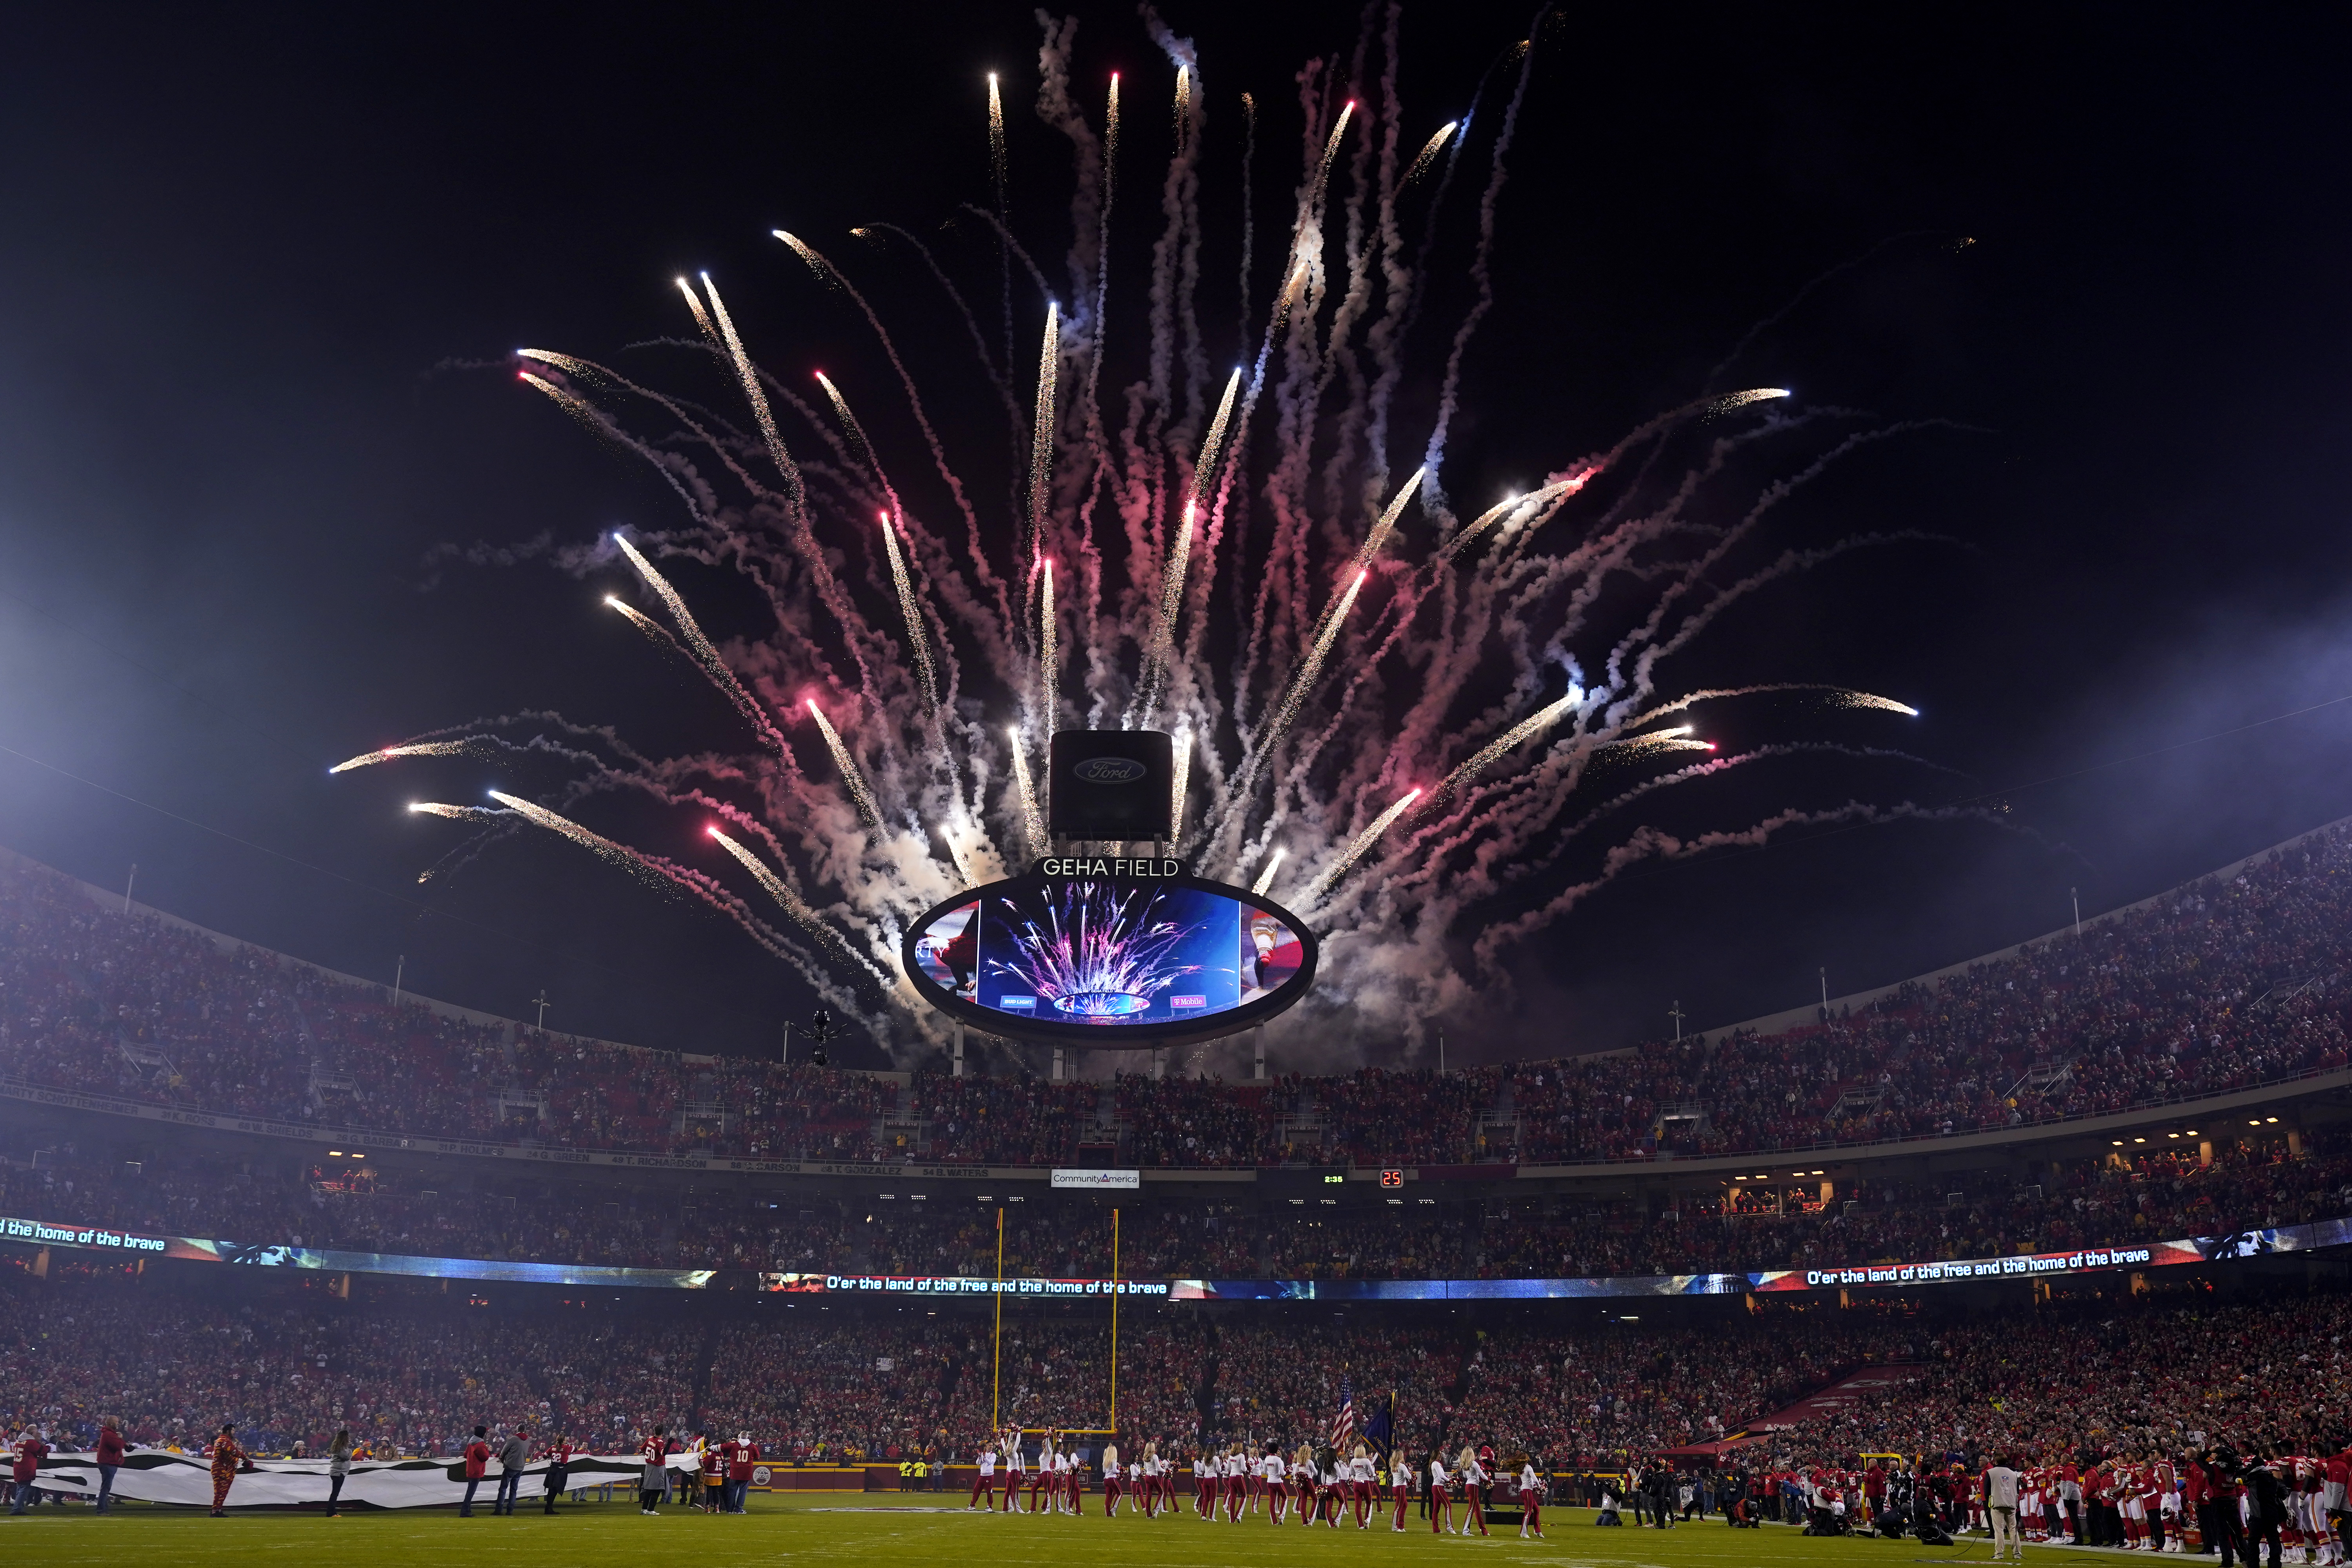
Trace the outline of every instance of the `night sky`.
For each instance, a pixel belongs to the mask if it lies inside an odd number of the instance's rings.
[[[465,1004],[514,1015],[544,986],[552,1026],[686,1050],[769,1051],[810,994],[715,915],[656,898],[544,836],[504,847],[445,887],[414,880],[455,839],[399,805],[500,782],[489,768],[326,777],[329,763],[433,726],[530,706],[615,724],[655,748],[694,744],[725,712],[596,606],[621,577],[451,559],[436,548],[580,542],[614,525],[668,526],[662,493],[515,382],[502,357],[523,343],[596,354],[685,327],[669,278],[710,267],[761,359],[794,371],[871,356],[844,311],[824,309],[768,230],[786,225],[857,266],[844,230],[883,218],[971,249],[940,223],[988,193],[982,73],[1005,73],[1015,220],[1059,255],[1069,160],[1031,112],[1038,28],[1024,5],[924,6],[403,8],[368,12],[73,5],[17,14],[0,91],[0,843],[115,888],[135,861],[142,901],[329,966]],[[2343,14],[2288,9],[1621,7],[1547,22],[1500,215],[1496,315],[1475,345],[1448,483],[1472,498],[1528,481],[1693,394],[1751,326],[1798,302],[1748,350],[1733,380],[1935,425],[1843,469],[1790,519],[1799,541],[1904,528],[1948,537],[1853,554],[1752,598],[1696,651],[1679,678],[1847,682],[1917,705],[1922,719],[1836,733],[1907,747],[1958,773],[1846,760],[1773,766],[1670,808],[1676,825],[1734,827],[1778,805],[1860,799],[2007,807],[2004,819],[1847,831],[1629,877],[1529,947],[1502,1019],[1457,1022],[1454,1060],[1612,1047],[1664,1028],[1669,1003],[1712,1025],[1867,986],[1989,950],[2127,901],[2352,810],[2352,701],[2223,735],[2352,692],[2352,474]],[[1260,234],[1297,175],[1298,64],[1353,47],[1355,7],[1175,5],[1165,14],[1201,47],[1213,142],[1203,186],[1213,225],[1232,218],[1238,93],[1261,102]],[[1458,114],[1496,52],[1528,32],[1527,8],[1458,3],[1406,11],[1408,140]],[[1080,7],[1079,82],[1128,72],[1130,191],[1156,183],[1171,70],[1126,7]],[[1746,744],[1822,725],[1770,706],[1721,714],[1708,733]],[[1136,199],[1121,245],[1149,245],[1150,202]]]

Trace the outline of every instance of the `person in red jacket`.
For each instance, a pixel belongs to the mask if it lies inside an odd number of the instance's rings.
[[[36,1493],[35,1482],[39,1465],[51,1450],[37,1427],[26,1424],[14,1447],[13,1477],[16,1495],[9,1512],[13,1514],[25,1514]]]
[[[94,1455],[101,1481],[95,1510],[99,1513],[110,1512],[111,1492],[117,1472],[126,1453],[126,1445],[120,1429],[120,1419],[113,1416],[103,1416]]]
[[[212,1517],[225,1517],[225,1501],[240,1466],[247,1462],[247,1456],[234,1438],[234,1425],[225,1424],[208,1449],[213,1493]]]
[[[474,1429],[473,1437],[465,1449],[463,1456],[466,1491],[458,1514],[461,1518],[471,1517],[472,1503],[480,1480],[485,1477],[490,1456],[486,1426],[477,1426]]]
[[[746,1513],[746,1499],[753,1470],[761,1457],[761,1449],[751,1439],[750,1431],[740,1432],[730,1447],[725,1511],[736,1514]]]

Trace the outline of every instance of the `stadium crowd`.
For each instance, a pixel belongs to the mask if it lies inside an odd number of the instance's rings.
[[[818,1161],[998,1165],[1100,1160],[1172,1166],[1545,1164],[1794,1148],[1942,1135],[2189,1099],[2347,1065],[2344,974],[2352,953],[2352,834],[2333,829],[2269,855],[2226,881],[2210,877],[2061,938],[1770,1036],[1740,1031],[1644,1044],[1625,1054],[1528,1061],[1441,1074],[1385,1069],[1250,1084],[1134,1075],[1106,1084],[862,1072],[735,1059],[694,1058],[562,1037],[410,1001],[160,919],[105,910],[67,880],[32,867],[0,870],[0,1075],[33,1085],[324,1125],[596,1148]]]
[[[1873,1178],[1824,1204],[1816,1186],[1727,1186],[1655,1215],[1641,1205],[1548,1199],[1339,1208],[1176,1201],[1122,1205],[1117,1239],[1122,1278],[1491,1278],[1691,1273],[1979,1257],[2220,1234],[2352,1216],[2352,1149],[2338,1133],[2316,1131],[2296,1158],[2280,1139],[2218,1143],[2210,1166],[2189,1146],[2159,1143],[2160,1154],[2045,1162],[2030,1183],[1996,1171],[1912,1183]],[[527,1192],[436,1191],[415,1175],[396,1183],[361,1168],[146,1150],[136,1164],[84,1156],[68,1145],[39,1150],[39,1164],[0,1159],[0,1216],[229,1241],[381,1253],[692,1270],[989,1275],[998,1269],[997,1205],[831,1199],[787,1210],[768,1196],[663,1195],[535,1181]],[[1095,1278],[1112,1272],[1112,1218],[1105,1207],[1038,1201],[1006,1206],[1002,1267],[1012,1277]]]
[[[1118,1427],[1121,1442],[1291,1444],[1327,1431],[1347,1388],[1365,1416],[1386,1409],[1406,1451],[1475,1443],[1571,1468],[1694,1451],[1749,1432],[1742,1463],[1839,1467],[1860,1456],[2180,1452],[2218,1443],[2330,1453],[2344,1445],[2352,1378],[2352,1298],[2340,1293],[2215,1295],[2198,1291],[2049,1301],[2031,1311],[1973,1318],[1906,1316],[1891,1308],[1724,1310],[1699,1322],[1594,1322],[1570,1329],[1517,1315],[1488,1330],[1399,1323],[1360,1312],[1342,1324],[1294,1307],[1245,1317],[1140,1314],[1121,1328]],[[1056,1310],[1006,1321],[1001,1365],[992,1366],[989,1319],[976,1313],[884,1312],[771,1300],[732,1316],[678,1314],[664,1301],[596,1312],[571,1300],[522,1309],[420,1293],[362,1303],[301,1290],[241,1302],[201,1300],[131,1280],[43,1281],[0,1273],[0,1422],[38,1425],[58,1447],[85,1446],[110,1415],[134,1443],[192,1448],[232,1420],[253,1452],[313,1451],[345,1427],[381,1454],[454,1453],[475,1425],[562,1435],[590,1452],[629,1452],[656,1427],[751,1433],[776,1460],[820,1463],[931,1454],[968,1460],[996,1428],[1094,1427],[1109,1412],[1108,1322]],[[1862,1367],[1899,1368],[1900,1393],[1788,1406]]]

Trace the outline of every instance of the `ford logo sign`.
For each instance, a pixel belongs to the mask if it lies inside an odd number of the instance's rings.
[[[1121,784],[1138,781],[1145,777],[1147,768],[1144,763],[1131,758],[1102,757],[1087,759],[1076,765],[1074,771],[1079,780],[1094,784]]]

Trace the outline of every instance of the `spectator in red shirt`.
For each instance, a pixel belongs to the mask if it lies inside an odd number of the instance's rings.
[[[13,1477],[16,1494],[9,1512],[13,1514],[24,1514],[37,1493],[34,1485],[40,1463],[51,1452],[38,1427],[28,1424],[15,1446]]]

